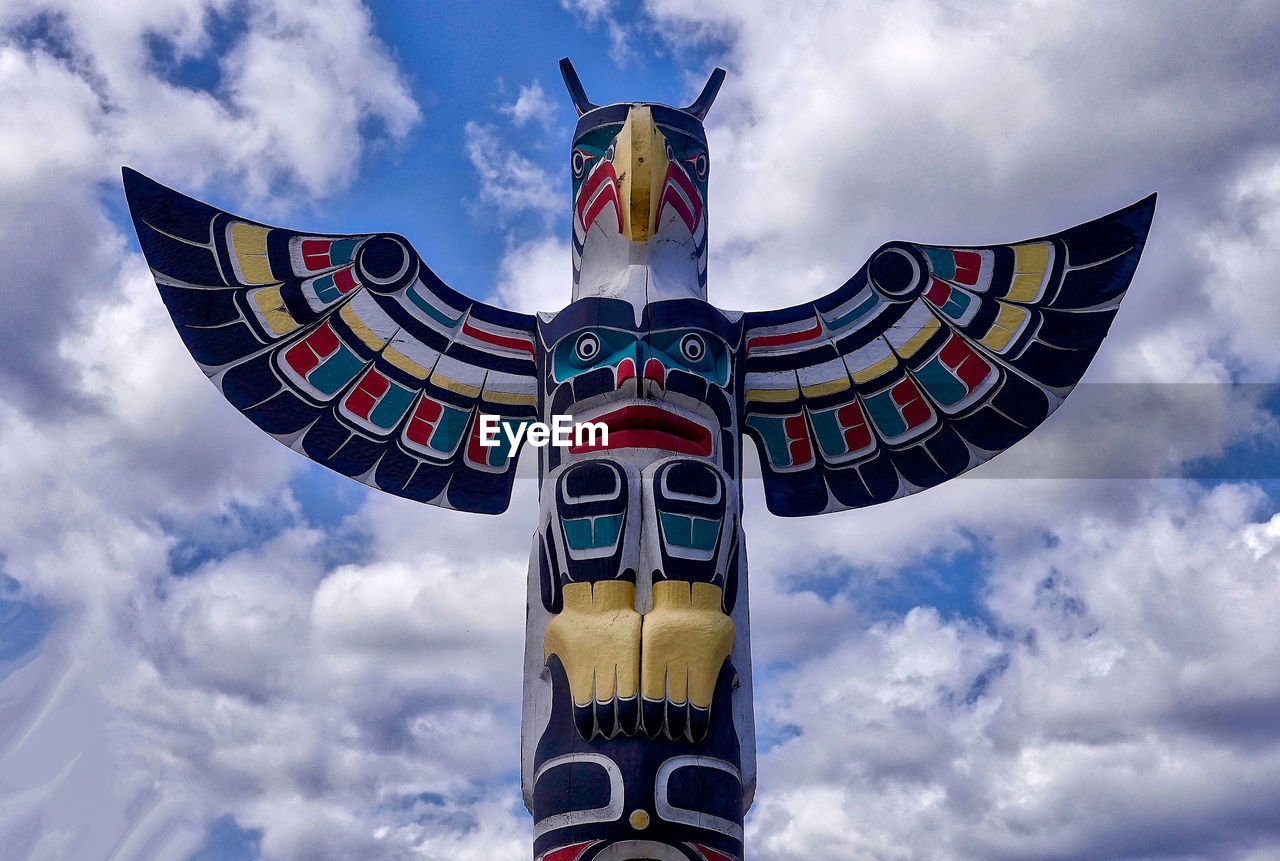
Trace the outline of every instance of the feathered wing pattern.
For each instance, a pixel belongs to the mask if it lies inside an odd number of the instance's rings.
[[[528,422],[536,417],[534,317],[501,310],[467,298],[441,283],[402,237],[386,234],[347,236],[305,234],[244,220],[180,194],[126,168],[123,183],[139,239],[164,301],[188,349],[226,398],[263,430],[321,464],[386,492],[446,507],[488,513],[504,511],[510,500],[516,455],[500,431],[498,447],[480,446],[479,415],[497,415],[503,424]]]
[[[1147,235],[1155,204],[1155,194],[1125,209],[1055,235],[1009,245],[957,248],[891,243],[881,247],[853,278],[833,293],[813,302],[775,311],[745,314],[743,426],[759,449],[769,510],[778,515],[800,516],[875,504],[929,487],[965,472],[1022,439],[1054,410],[1082,376],[1107,331],[1132,278]]]

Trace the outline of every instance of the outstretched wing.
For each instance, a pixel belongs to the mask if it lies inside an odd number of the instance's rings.
[[[244,220],[182,195],[126,168],[123,183],[141,246],[178,331],[199,365],[234,406],[276,439],[331,469],[393,494],[445,507],[488,513],[503,512],[509,503],[517,454],[500,431],[498,446],[481,446],[479,416],[496,415],[501,424],[518,424],[536,418],[535,318],[494,308],[463,296],[442,283],[402,237],[386,234],[343,236],[299,233]]]
[[[1106,333],[1135,271],[1154,211],[1155,194],[1130,207],[1059,234],[1010,245],[952,248],[894,242],[881,247],[853,278],[836,291],[813,302],[784,309],[745,314],[745,385],[742,424],[760,451],[768,508],[777,515],[798,516],[871,505],[927,488],[958,475],[1011,446],[1044,421],[1080,379]]]

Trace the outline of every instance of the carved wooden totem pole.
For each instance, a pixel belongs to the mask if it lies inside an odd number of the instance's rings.
[[[534,856],[541,861],[734,861],[743,857],[743,820],[755,783],[745,545],[741,526],[742,438],[752,437],[760,454],[767,505],[778,516],[812,515],[881,503],[938,484],[985,461],[1027,435],[1063,401],[1100,345],[1135,270],[1154,208],[1154,197],[1060,234],[1012,244],[961,248],[889,242],[844,284],[818,300],[769,312],[725,312],[708,303],[706,290],[708,153],[703,121],[725,75],[717,68],[699,97],[685,109],[646,102],[594,106],[567,60],[560,65],[579,117],[571,150],[573,299],[562,311],[534,316],[497,309],[444,286],[403,237],[387,234],[317,235],[270,227],[211,208],[126,169],[123,181],[142,248],[184,343],[226,398],[263,430],[321,464],[381,490],[447,508],[497,514],[509,505],[519,438],[533,423],[559,416],[606,425],[608,436],[539,448],[540,514],[530,562],[522,756],[523,794],[534,819]]]

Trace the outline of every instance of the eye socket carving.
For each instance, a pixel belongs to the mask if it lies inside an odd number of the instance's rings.
[[[690,333],[684,336],[680,342],[680,347],[681,353],[686,360],[693,362],[699,362],[706,354],[706,343],[700,335]]]
[[[575,148],[572,153],[571,160],[571,165],[574,177],[579,178],[583,175],[586,165],[593,159],[590,155],[582,150]]]
[[[575,354],[579,360],[586,362],[594,360],[600,354],[600,341],[598,337],[591,333],[583,333],[577,340],[575,347]]]
[[[701,181],[705,181],[707,175],[708,165],[707,155],[703,152],[682,160],[690,166],[697,180]]]

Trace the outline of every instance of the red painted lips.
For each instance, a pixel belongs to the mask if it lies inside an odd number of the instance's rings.
[[[597,417],[593,421],[606,424],[609,428],[608,445],[592,445],[570,446],[569,451],[574,454],[584,453],[606,449],[631,448],[655,448],[697,456],[710,456],[712,449],[712,433],[701,425],[656,406],[634,404]]]

